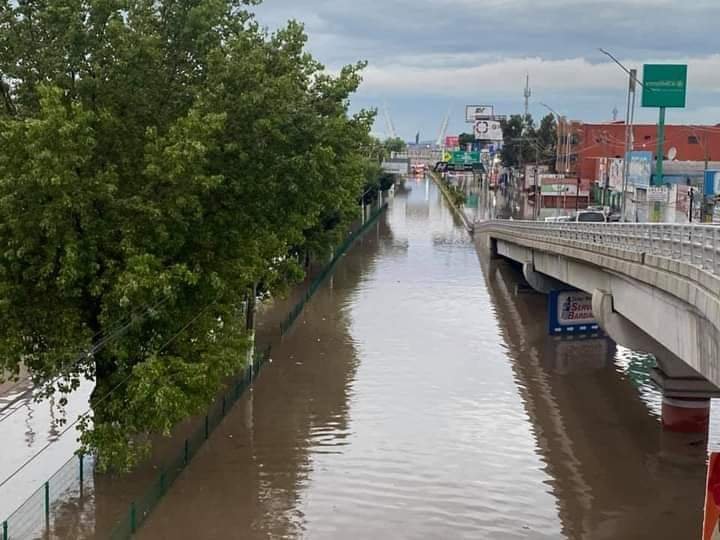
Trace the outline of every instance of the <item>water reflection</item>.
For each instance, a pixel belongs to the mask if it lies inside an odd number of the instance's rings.
[[[644,363],[606,340],[579,342],[556,341],[547,336],[545,297],[533,294],[516,294],[518,272],[479,253],[431,183],[410,181],[400,189],[388,214],[338,266],[334,278],[313,298],[292,334],[274,349],[273,361],[254,388],[213,435],[141,531],[140,538],[188,537],[207,538],[520,538],[547,539],[686,538],[698,531],[704,479],[703,452],[694,440],[664,436],[654,413],[653,394],[640,374]],[[281,301],[262,315],[259,340],[271,339],[286,307]]]
[[[583,342],[559,341],[547,335],[546,328],[546,303],[545,297],[533,294],[514,294],[514,287],[521,275],[507,264],[481,259],[508,348],[508,352],[537,441],[538,448],[552,477],[552,491],[557,498],[564,536],[568,538],[640,538],[669,539],[698,537],[702,519],[701,511],[705,470],[703,444],[697,444],[696,438],[663,433],[658,421],[659,393],[649,385],[648,371],[653,359],[620,349],[606,339]]]

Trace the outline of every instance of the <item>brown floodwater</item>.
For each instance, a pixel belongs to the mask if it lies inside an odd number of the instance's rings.
[[[280,342],[276,329],[290,302],[267,305],[259,316],[258,342],[273,343],[272,362],[211,436],[142,527],[139,539],[266,539],[270,538],[351,539],[698,539],[704,491],[705,455],[704,438],[663,433],[659,420],[659,396],[647,381],[651,360],[606,340],[558,341],[548,336],[545,298],[527,291],[517,271],[506,262],[492,260],[467,236],[431,182],[411,179],[396,195],[387,212],[338,265],[336,271],[307,306],[291,333]]]

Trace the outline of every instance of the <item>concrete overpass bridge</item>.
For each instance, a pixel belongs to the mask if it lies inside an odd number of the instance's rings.
[[[538,291],[545,293],[570,286],[591,294],[594,315],[600,325],[615,342],[631,349],[653,353],[659,365],[652,377],[664,393],[663,412],[666,426],[684,428],[695,419],[699,422],[709,414],[709,397],[720,397],[720,254],[720,228],[705,225],[553,223],[496,220],[478,224],[475,230],[477,237],[486,241],[493,254],[519,263],[529,284]]]

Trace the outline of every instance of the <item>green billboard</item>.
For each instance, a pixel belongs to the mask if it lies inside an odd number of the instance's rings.
[[[687,64],[645,64],[643,70],[642,107],[670,107],[681,108],[685,107],[686,101],[687,73]]]

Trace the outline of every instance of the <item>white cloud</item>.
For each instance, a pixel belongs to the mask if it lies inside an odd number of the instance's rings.
[[[369,66],[365,75],[364,89],[369,92],[431,94],[452,96],[465,93],[465,88],[475,88],[484,92],[517,91],[519,81],[523,81],[526,73],[530,74],[533,88],[540,91],[562,91],[585,90],[600,91],[617,88],[625,83],[627,76],[618,66],[611,62],[593,63],[584,58],[549,60],[541,58],[511,58],[479,64],[459,66],[466,59],[465,55],[451,56],[442,57],[430,56],[426,61],[421,57],[414,57],[410,61]],[[720,53],[706,57],[664,60],[649,60],[648,63],[661,63],[680,62],[689,64],[689,92],[720,92]],[[641,67],[642,62],[630,60],[625,65]]]

